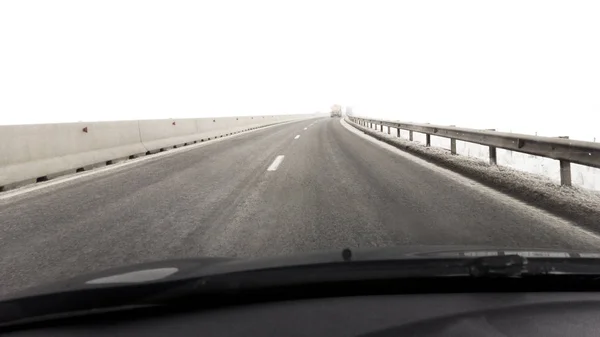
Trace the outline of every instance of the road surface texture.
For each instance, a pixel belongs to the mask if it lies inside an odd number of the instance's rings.
[[[42,189],[0,201],[0,294],[83,273],[127,264],[172,258],[210,256],[256,257],[323,250],[416,244],[433,245],[483,245],[594,250],[600,247],[600,238],[530,206],[524,205],[467,180],[443,173],[390,151],[344,127],[338,118],[323,118],[295,122],[247,133],[190,150]]]

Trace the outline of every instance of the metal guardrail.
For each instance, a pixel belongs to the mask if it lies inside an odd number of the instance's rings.
[[[571,173],[570,164],[575,163],[600,169],[600,143],[571,140],[566,137],[557,138],[500,132],[489,130],[481,130],[448,126],[444,126],[428,124],[406,123],[395,121],[370,119],[352,116],[347,116],[351,121],[362,126],[373,128],[379,126],[382,133],[384,126],[388,127],[388,134],[391,128],[396,128],[399,138],[401,130],[409,130],[409,140],[413,139],[413,132],[426,134],[426,147],[431,145],[431,135],[447,138],[451,140],[451,153],[456,155],[456,140],[479,144],[489,147],[489,156],[490,164],[497,165],[496,149],[499,148],[559,160],[560,164],[561,185],[571,186]]]

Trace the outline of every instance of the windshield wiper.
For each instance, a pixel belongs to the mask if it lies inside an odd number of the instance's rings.
[[[527,268],[528,264],[527,258],[517,255],[504,255],[502,256],[493,256],[476,258],[470,263],[469,267],[470,275],[474,277],[519,277],[525,274],[530,274],[530,272]]]

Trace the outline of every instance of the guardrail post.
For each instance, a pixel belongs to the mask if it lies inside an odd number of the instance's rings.
[[[571,177],[571,166],[569,161],[560,160],[560,171],[561,185],[566,186],[572,186]],[[569,136],[560,136],[557,138],[569,139]]]
[[[411,130],[409,130],[409,140],[412,141],[413,141],[413,131]]]
[[[456,139],[452,138],[450,140],[450,146],[451,154],[455,155],[456,153]],[[451,127],[455,127],[455,125],[450,125]]]
[[[497,165],[497,151],[496,147],[492,146],[489,146],[489,157],[490,165]],[[496,129],[488,129],[488,131],[496,131]]]
[[[561,185],[567,186],[571,186],[571,169],[570,162],[560,160],[560,165]]]
[[[431,136],[430,134],[426,134],[426,147],[430,147],[431,145]]]
[[[400,128],[397,128],[397,137],[400,138]]]
[[[388,134],[390,134],[390,126],[386,127],[388,128]]]
[[[383,132],[383,124],[380,124],[380,132]]]
[[[496,147],[490,146],[489,149],[489,156],[490,164],[493,165],[497,165],[497,154]]]

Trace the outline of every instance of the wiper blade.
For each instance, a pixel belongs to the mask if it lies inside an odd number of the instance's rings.
[[[476,258],[470,263],[469,268],[470,275],[474,277],[519,277],[525,274],[531,274],[531,270],[528,270],[528,262],[527,258],[517,255],[504,255],[502,256],[493,256]]]
[[[503,255],[483,257],[473,259],[467,263],[468,270],[471,277],[482,278],[516,278],[530,276],[544,277],[545,276],[556,276],[560,275],[569,276],[591,277],[600,280],[600,259],[579,257],[571,258],[529,258],[516,254],[510,255]]]

